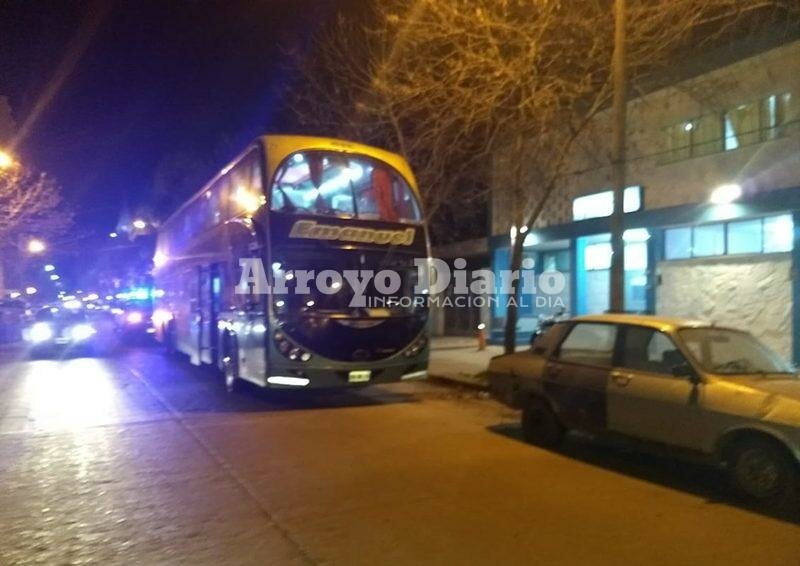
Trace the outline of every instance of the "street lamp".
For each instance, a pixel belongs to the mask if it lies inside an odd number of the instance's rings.
[[[710,198],[710,202],[714,204],[730,204],[742,196],[742,188],[739,184],[733,183],[725,184],[716,187],[712,192]]]
[[[32,295],[37,293],[37,288],[32,286],[28,286],[27,288],[26,286],[25,293],[28,295]]]
[[[46,264],[44,267],[44,271],[47,272],[52,272],[55,270],[55,266],[51,264]]]
[[[113,239],[118,237],[118,233],[116,232],[111,232],[109,235],[109,237]]]
[[[10,169],[16,165],[16,162],[12,155],[5,151],[0,150],[0,170],[5,170]]]
[[[42,240],[34,238],[29,241],[27,245],[27,251],[32,254],[40,254],[46,250],[46,245]]]
[[[138,230],[142,230],[146,228],[148,223],[141,219],[137,219],[132,222],[132,226],[136,229]]]

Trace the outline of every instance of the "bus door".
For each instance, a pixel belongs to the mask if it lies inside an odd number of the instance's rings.
[[[199,358],[202,363],[217,364],[218,360],[218,348],[219,344],[218,327],[219,314],[222,304],[222,280],[221,271],[216,263],[209,266],[204,266],[200,268],[199,276],[198,341]]]

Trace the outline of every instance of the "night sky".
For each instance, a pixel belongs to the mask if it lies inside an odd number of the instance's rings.
[[[264,0],[253,2],[180,2],[174,1],[82,2],[8,1],[0,2],[0,95],[9,96],[17,126],[27,133],[16,151],[21,160],[55,176],[63,187],[67,202],[77,209],[79,228],[105,234],[114,227],[124,204],[134,208],[152,201],[153,176],[158,163],[172,152],[186,151],[208,160],[209,176],[260,133],[291,128],[291,120],[283,106],[286,86],[293,79],[284,54],[286,48],[307,49],[309,37],[317,26],[333,18],[343,2],[312,0]],[[55,85],[52,98],[47,102],[48,84]],[[32,121],[38,103],[44,110]],[[59,85],[59,69],[64,81]]]

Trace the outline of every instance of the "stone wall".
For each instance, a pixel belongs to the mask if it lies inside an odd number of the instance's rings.
[[[788,359],[792,360],[792,262],[789,254],[773,254],[766,256],[726,257],[704,260],[672,261],[659,263],[657,270],[661,280],[656,295],[656,312],[663,315],[693,318],[749,330],[764,342]]]

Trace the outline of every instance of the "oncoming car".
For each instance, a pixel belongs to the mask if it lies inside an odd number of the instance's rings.
[[[23,331],[23,337],[28,345],[28,352],[31,357],[38,357],[58,352],[103,355],[111,353],[118,345],[118,328],[112,314],[107,312],[49,307],[37,311],[30,323]]]
[[[532,443],[551,447],[559,443],[568,428],[593,433],[610,433],[687,451],[725,465],[734,489],[747,499],[780,507],[797,502],[800,490],[800,381],[793,367],[747,332],[694,321],[646,316],[608,314],[578,318],[556,324],[527,351],[493,358],[488,368],[494,396],[522,411],[523,435]]]

